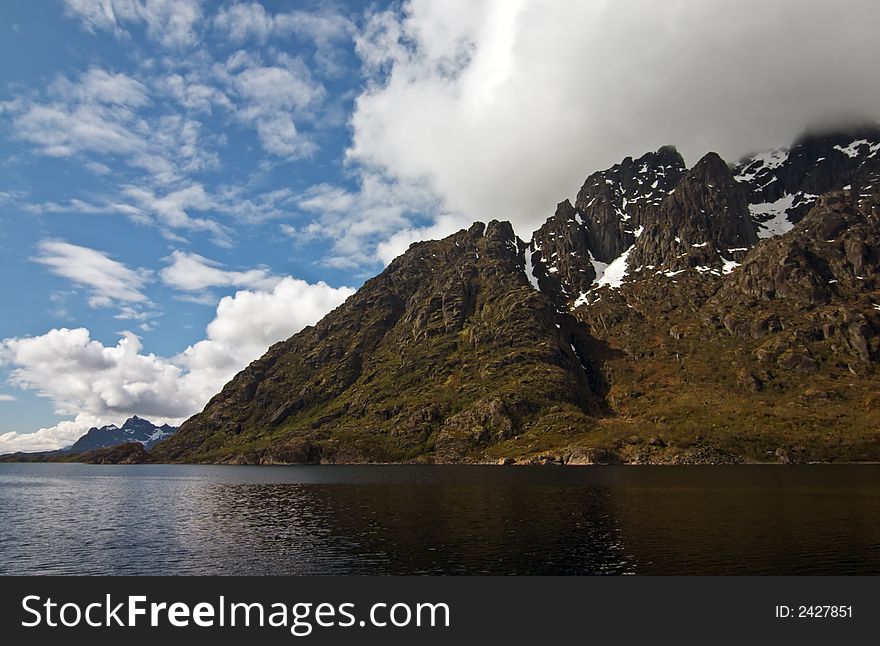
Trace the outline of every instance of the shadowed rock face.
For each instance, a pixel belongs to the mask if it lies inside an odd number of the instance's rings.
[[[642,232],[629,258],[629,266],[634,267],[648,266],[674,270],[689,267],[717,265],[726,258],[730,259],[752,247],[758,240],[754,225],[750,219],[744,190],[735,180],[725,162],[716,153],[710,153],[700,160],[692,170],[688,171],[673,191],[662,203]]]
[[[532,244],[524,252],[531,255],[531,265],[541,291],[552,295],[562,301],[572,298],[589,289],[597,276],[590,247],[590,234],[581,216],[567,199],[558,205],[555,214],[534,234]]]
[[[618,257],[634,243],[636,232],[643,226],[652,221],[652,216],[665,198],[678,184],[686,169],[683,159],[673,146],[664,146],[655,152],[647,154],[635,160],[628,157],[622,162],[605,171],[591,175],[579,191],[575,206],[583,216],[587,230],[588,245],[597,260],[608,263]]]
[[[644,226],[653,221],[653,217],[667,196],[679,182],[685,171],[684,160],[673,146],[665,146],[634,160],[629,157],[608,169],[589,176],[578,193],[574,206],[567,199],[559,204],[554,215],[534,233],[527,252],[531,254],[531,266],[542,291],[549,294],[560,303],[570,303],[590,288],[604,267],[631,247]]]
[[[445,239],[415,244],[321,322],[274,346],[234,378],[205,408],[153,451],[159,460],[261,463],[374,462],[378,461],[583,463],[596,462],[706,463],[710,462],[880,460],[880,183],[875,161],[880,145],[863,132],[803,138],[788,152],[760,155],[733,169],[712,152],[689,170],[671,146],[589,176],[574,204],[565,199],[527,244],[516,238],[509,223],[476,224]],[[830,165],[817,158],[831,150],[844,157]],[[802,204],[811,210],[792,220]]]

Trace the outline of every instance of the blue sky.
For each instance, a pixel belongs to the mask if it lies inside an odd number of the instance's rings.
[[[673,142],[691,163],[710,149],[733,161],[746,152],[788,144],[807,124],[840,111],[877,118],[880,89],[870,82],[880,48],[871,28],[880,9],[869,0],[827,3],[749,0],[709,10],[702,1],[543,2],[531,0],[363,2],[203,2],[199,0],[43,0],[0,3],[0,427],[0,451],[55,448],[70,443],[91,425],[122,421],[133,414],[175,424],[201,409],[226,381],[273,343],[318,320],[413,241],[446,235],[478,219],[509,219],[523,238],[551,214],[557,201],[574,195],[588,172]]]
[[[238,6],[253,22],[242,21],[233,4],[216,9],[155,4],[127,14],[123,3],[106,5],[114,15],[108,18],[101,3],[4,3],[0,9],[0,81],[2,108],[0,196],[1,297],[8,305],[0,323],[0,338],[42,334],[54,328],[88,328],[91,339],[112,347],[123,330],[132,330],[150,352],[167,357],[202,339],[220,298],[242,289],[270,289],[282,275],[335,287],[355,285],[382,267],[380,260],[335,254],[332,239],[321,232],[306,234],[296,230],[312,222],[317,212],[302,203],[310,197],[321,198],[330,186],[339,191],[357,191],[357,178],[345,168],[344,152],[351,142],[347,119],[364,80],[357,63],[352,35],[361,16],[327,3],[302,3],[284,13],[286,2]],[[0,432],[32,430],[55,423],[58,397],[37,382],[17,388],[8,362],[5,371]],[[178,272],[187,284],[161,273],[187,261]],[[280,13],[288,22],[271,24]]]

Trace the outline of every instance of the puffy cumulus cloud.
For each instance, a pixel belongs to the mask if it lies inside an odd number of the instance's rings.
[[[177,388],[184,369],[154,354],[141,354],[142,346],[137,336],[127,331],[115,346],[106,346],[91,338],[86,328],[69,329],[63,328],[52,330],[42,336],[5,339],[0,346],[0,357],[12,367],[10,382],[17,387],[34,391],[51,400],[56,412],[63,415],[88,414],[98,418],[118,418],[139,409],[145,417],[177,418],[185,416],[195,405],[189,394]]]
[[[147,305],[151,302],[142,291],[152,275],[150,271],[142,269],[131,269],[124,264],[111,258],[103,252],[59,240],[43,240],[38,245],[38,254],[33,260],[49,267],[51,272],[89,290],[90,294],[89,302],[92,307],[114,306],[123,303],[129,304],[128,309],[133,312],[132,304]]]
[[[63,421],[51,427],[42,428],[32,433],[7,432],[0,435],[0,453],[11,453],[19,451],[47,451],[65,447],[71,445],[81,436],[94,426],[100,427],[106,424],[102,419],[87,415],[79,414],[75,419]]]
[[[12,395],[6,394],[0,394],[0,402],[9,402],[16,401],[16,397]]]
[[[206,338],[173,357],[167,358],[144,352],[138,336],[125,331],[115,346],[107,346],[91,338],[88,329],[54,329],[41,336],[8,338],[0,342],[0,362],[10,369],[10,384],[50,399],[57,414],[77,416],[33,434],[6,433],[0,437],[0,453],[18,450],[44,450],[58,448],[70,443],[91,426],[115,423],[135,414],[160,422],[178,423],[202,409],[209,399],[237,372],[262,354],[271,344],[284,339],[319,319],[354,292],[349,287],[333,288],[324,283],[311,284],[287,276],[278,282],[271,291],[241,291],[220,301],[215,317],[207,328]]]
[[[357,49],[368,77],[367,89],[358,97],[352,119],[353,141],[348,158],[398,181],[425,180],[450,212],[463,213],[470,219],[510,218],[523,236],[543,221],[561,197],[572,196],[588,173],[668,143],[676,144],[691,163],[711,149],[732,161],[752,150],[789,143],[807,125],[844,111],[880,118],[880,85],[871,82],[880,52],[875,26],[880,18],[880,6],[872,0],[848,0],[841,3],[795,0],[708,3],[695,0],[598,2],[521,0],[490,0],[486,2],[411,0],[399,10],[372,14],[357,37]]]
[[[258,289],[272,289],[282,278],[270,275],[268,268],[263,267],[242,271],[224,270],[221,264],[195,253],[176,250],[165,260],[170,263],[160,271],[160,277],[165,284],[175,289],[184,291],[197,292],[213,287],[246,287]]]
[[[145,26],[149,36],[166,47],[176,48],[194,43],[196,39],[195,28],[202,15],[200,0],[64,0],[66,14],[79,18],[83,25],[91,31],[101,30],[109,31],[119,37],[127,37],[130,26]]]

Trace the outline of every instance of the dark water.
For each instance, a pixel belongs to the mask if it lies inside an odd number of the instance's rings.
[[[880,574],[880,466],[584,467],[484,467],[364,466],[332,467],[97,466],[66,464],[0,464],[0,573],[177,574],[619,574]]]

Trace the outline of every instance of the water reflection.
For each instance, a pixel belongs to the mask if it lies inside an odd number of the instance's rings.
[[[351,485],[249,484],[205,488],[201,504],[212,511],[194,518],[189,530],[196,536],[220,530],[216,542],[262,571],[278,573],[338,573],[349,572],[431,574],[576,574],[619,573],[629,571],[627,558],[623,550],[621,531],[616,527],[610,491],[600,486],[572,487],[494,487],[477,484],[382,484]]]
[[[581,574],[880,573],[880,467],[589,468],[405,467],[250,467],[34,465],[0,465],[0,573],[187,574]]]

